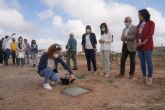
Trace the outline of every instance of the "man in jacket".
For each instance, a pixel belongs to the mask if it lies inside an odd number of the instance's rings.
[[[116,77],[124,77],[125,73],[125,64],[128,56],[129,54],[130,60],[130,66],[129,79],[132,79],[135,71],[135,57],[136,53],[135,42],[135,36],[136,26],[135,26],[131,24],[132,22],[131,17],[126,17],[124,21],[126,27],[123,30],[123,34],[122,32],[121,40],[123,41],[122,54],[121,59],[120,70],[120,74]]]

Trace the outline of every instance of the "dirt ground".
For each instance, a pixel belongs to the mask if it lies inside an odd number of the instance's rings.
[[[165,57],[159,58],[161,57],[154,57],[154,78],[152,86],[147,86],[142,84],[141,77],[142,76],[139,64],[138,59],[136,59],[137,64],[136,65],[136,72],[134,78],[131,80],[128,79],[129,65],[129,61],[127,61],[127,69],[125,78],[120,79],[116,79],[115,76],[119,73],[119,69],[116,64],[112,64],[111,74],[109,78],[104,78],[98,75],[96,75],[87,72],[86,62],[84,57],[80,57],[78,60],[79,67],[77,72],[76,70],[75,73],[78,79],[72,85],[64,86],[59,83],[53,86],[53,90],[49,91],[42,88],[42,79],[36,72],[37,68],[33,68],[27,65],[23,68],[16,67],[12,66],[6,67],[0,67],[0,110],[165,110]],[[92,89],[92,92],[75,97],[67,96],[61,93],[61,89],[62,90],[67,87],[73,87],[76,86],[82,86],[87,88]],[[98,73],[102,72],[102,69],[100,60],[98,57]]]

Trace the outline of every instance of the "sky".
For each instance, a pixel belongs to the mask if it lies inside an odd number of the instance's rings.
[[[147,8],[151,15],[151,20],[155,21],[156,27],[154,37],[154,42],[155,46],[160,46],[165,45],[165,7],[162,5],[165,4],[165,0],[0,0],[0,39],[6,35],[11,35],[14,31],[16,34],[16,39],[20,36],[27,38],[29,42],[33,39],[37,41],[39,48],[44,49],[48,48],[51,44],[56,43],[61,44],[64,50],[67,43],[69,33],[73,32],[78,42],[78,51],[81,51],[81,39],[82,35],[85,31],[85,26],[89,24],[92,26],[92,30],[96,35],[98,41],[100,37],[100,32],[99,27],[101,23],[106,22],[108,26],[111,33],[114,37],[114,41],[112,45],[112,50],[115,51],[120,52],[122,47],[122,43],[120,39],[122,32],[122,30],[125,26],[123,22],[126,16],[130,16],[132,19],[132,24],[136,25],[139,23],[138,16],[138,10],[145,8]],[[99,44],[97,47],[99,51]]]

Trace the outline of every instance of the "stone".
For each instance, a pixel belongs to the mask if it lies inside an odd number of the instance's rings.
[[[69,88],[64,88],[66,89],[62,90],[62,93],[67,95],[71,96],[75,97],[73,96],[77,96],[91,92],[91,90],[83,88],[84,87],[73,87]]]

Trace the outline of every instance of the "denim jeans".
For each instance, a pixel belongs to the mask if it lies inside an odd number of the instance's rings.
[[[31,52],[32,62],[32,64],[38,65],[38,54],[34,52]]]
[[[29,64],[29,52],[27,52],[25,53],[24,64]]]
[[[143,72],[143,77],[146,77],[147,76],[146,71],[146,66],[147,64],[148,73],[148,77],[151,78],[152,78],[153,72],[152,56],[152,50],[145,51],[139,50],[138,49],[138,54],[141,66],[142,74]]]
[[[11,52],[10,49],[6,49],[5,51],[4,58],[5,65],[8,66],[8,61],[10,57]]]
[[[59,78],[58,79],[58,74],[53,71],[53,69],[46,67],[48,68],[44,68],[41,72],[40,70],[40,73],[39,73],[41,77],[45,77],[44,81],[44,85],[45,84],[49,83],[49,80],[53,81],[57,81]]]

